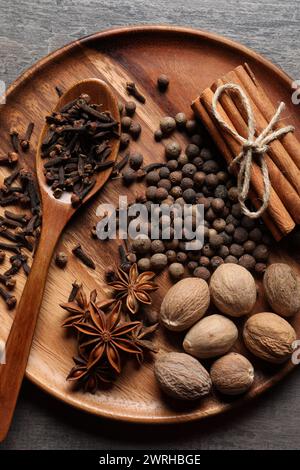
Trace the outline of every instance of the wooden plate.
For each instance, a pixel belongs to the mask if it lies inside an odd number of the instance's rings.
[[[246,61],[250,64],[258,78],[266,88],[275,103],[281,98],[287,103],[289,122],[297,128],[299,138],[300,120],[291,102],[291,79],[280,70],[262,57],[242,46],[215,35],[189,29],[163,26],[145,26],[106,31],[77,41],[44,58],[28,70],[9,88],[6,105],[1,106],[0,121],[0,145],[3,153],[9,149],[8,133],[10,128],[25,129],[29,120],[35,121],[32,150],[24,159],[32,166],[34,158],[34,148],[46,114],[54,107],[57,97],[54,87],[68,88],[79,80],[96,77],[106,80],[113,88],[120,99],[128,99],[124,87],[126,80],[136,81],[147,98],[146,106],[137,105],[137,119],[143,127],[141,139],[131,147],[142,152],[147,162],[163,159],[163,146],[154,142],[153,131],[157,128],[161,115],[173,115],[179,111],[190,113],[190,103],[202,89],[210,85],[213,80]],[[165,399],[159,391],[153,377],[152,364],[148,362],[140,369],[134,364],[128,364],[119,380],[112,389],[102,391],[94,395],[73,391],[65,378],[72,365],[72,356],[75,352],[74,342],[60,326],[66,314],[58,305],[66,300],[73,279],[82,280],[87,291],[97,287],[99,294],[104,295],[103,269],[112,262],[117,252],[117,243],[112,241],[107,243],[90,239],[90,229],[96,222],[96,208],[100,202],[116,202],[119,194],[124,192],[119,180],[115,180],[106,185],[103,191],[73,219],[64,232],[58,248],[70,252],[77,241],[96,259],[97,269],[92,271],[82,266],[72,255],[66,270],[59,270],[52,261],[49,273],[46,289],[27,370],[27,377],[44,390],[71,405],[94,414],[119,420],[154,423],[188,421],[220,413],[261,393],[283,377],[293,366],[291,361],[282,366],[270,366],[254,359],[256,374],[255,384],[247,395],[238,399],[226,399],[218,395],[213,395],[192,405],[177,404]],[[156,338],[164,350],[180,350],[181,338],[161,330]],[[1,304],[0,339],[6,339],[13,317]],[[170,78],[170,86],[167,94],[160,94],[156,88],[156,78],[161,73],[166,73]],[[272,254],[273,259],[282,259],[292,264],[298,269],[295,259],[291,259],[282,247],[277,247]],[[156,302],[158,306],[169,284],[168,278],[165,274],[159,280],[161,286]],[[261,293],[254,311],[261,311],[268,308]],[[300,335],[300,317],[293,321],[296,329]],[[25,280],[21,276],[18,280],[19,295]],[[126,192],[132,198],[134,187]],[[184,138],[179,135],[175,137],[184,144]],[[8,173],[1,167],[2,176]],[[243,350],[242,343],[236,349]]]

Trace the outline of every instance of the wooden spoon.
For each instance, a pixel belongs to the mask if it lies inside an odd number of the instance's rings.
[[[6,364],[0,366],[0,442],[5,438],[10,426],[27,363],[36,323],[41,304],[49,266],[54,249],[62,231],[66,224],[76,211],[70,203],[71,197],[70,193],[64,193],[60,199],[54,199],[51,188],[46,184],[43,169],[44,162],[41,158],[41,146],[49,126],[45,125],[41,133],[36,154],[36,163],[37,177],[41,195],[43,214],[43,221],[39,244],[34,259],[30,273],[22,294],[11,330],[6,345]],[[102,104],[104,109],[109,111],[114,119],[119,121],[119,112],[117,103],[111,90],[105,82],[97,79],[90,79],[81,81],[67,91],[59,100],[55,110],[59,110],[67,103],[77,98],[83,93],[89,94],[93,103]],[[106,183],[113,168],[109,168],[97,175],[97,181],[95,185],[85,198],[84,203],[89,199]],[[115,139],[111,142],[112,150],[109,160],[115,161],[118,155],[119,141]]]

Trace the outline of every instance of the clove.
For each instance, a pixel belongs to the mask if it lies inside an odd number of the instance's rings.
[[[136,84],[133,82],[127,82],[126,85],[126,90],[128,94],[128,95],[132,96],[138,100],[140,102],[144,104],[146,101],[146,99],[142,94],[137,88]]]
[[[72,253],[79,259],[84,263],[82,264],[84,264],[92,269],[94,269],[97,267],[91,257],[88,256],[83,250],[80,244],[78,244],[72,249]]]

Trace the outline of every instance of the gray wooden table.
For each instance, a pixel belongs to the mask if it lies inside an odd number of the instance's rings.
[[[261,0],[183,0],[163,1],[153,0],[108,0],[104,1],[90,0],[21,0],[17,2],[10,0],[0,0],[0,79],[9,84],[25,69],[49,52],[81,36],[114,26],[138,23],[165,23],[190,26],[215,32],[236,40],[258,51],[280,66],[295,79],[300,79],[300,0],[291,0],[262,2]],[[183,426],[163,427],[145,427],[108,422],[76,411],[56,401],[25,381],[17,408],[13,425],[8,438],[0,449],[190,449],[300,449],[300,377],[297,370],[282,383],[244,408],[223,416],[206,421]]]

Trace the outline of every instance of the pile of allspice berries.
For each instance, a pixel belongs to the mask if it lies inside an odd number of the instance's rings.
[[[174,284],[164,297],[160,312],[160,321],[167,329],[177,332],[184,332],[183,347],[184,352],[160,352],[157,357],[154,370],[157,381],[164,393],[176,399],[185,400],[194,400],[209,394],[214,390],[224,395],[237,395],[247,392],[253,385],[255,378],[255,370],[252,364],[252,358],[256,357],[255,364],[261,360],[276,364],[280,364],[291,359],[296,338],[296,332],[289,322],[300,310],[300,276],[289,265],[282,263],[271,264],[265,271],[263,281],[264,294],[271,310],[253,314],[258,294],[255,281],[251,273],[241,265],[230,263],[223,263],[212,274],[209,285],[205,280],[191,277],[183,279]],[[235,321],[238,317],[240,323],[245,319],[242,328],[243,347],[238,340],[238,330]],[[210,303],[214,304],[220,313],[209,314]]]
[[[208,281],[213,271],[224,263],[235,263],[251,271],[262,274],[266,268],[271,240],[264,226],[261,222],[243,215],[238,200],[238,192],[235,179],[229,172],[224,162],[207,147],[204,138],[204,131],[196,120],[187,118],[184,113],[178,113],[174,118],[169,116],[161,118],[160,127],[155,133],[155,140],[160,141],[168,137],[168,142],[164,145],[166,161],[153,170],[147,172],[144,180],[147,186],[143,200],[149,212],[149,223],[143,233],[148,233],[148,238],[137,237],[132,243],[132,249],[137,256],[139,272],[151,270],[158,272],[167,268],[172,280],[179,280],[187,274]],[[204,204],[204,229],[196,225],[196,214],[192,212],[191,226],[194,230],[198,229],[204,231],[204,244],[201,250],[186,250],[186,237],[179,240],[174,237],[174,225],[176,221],[176,214],[170,213],[170,236],[163,233],[163,223],[168,223],[164,214],[160,218],[161,229],[159,239],[151,239],[150,213],[153,203],[172,205],[177,203],[182,207],[186,204]],[[175,139],[170,139],[175,131],[185,134],[189,142],[184,150]]]

